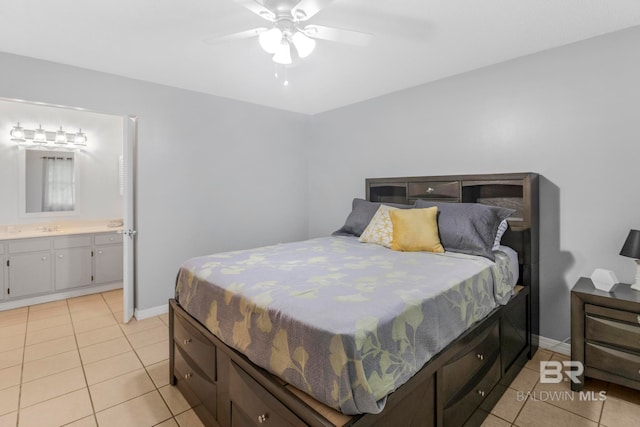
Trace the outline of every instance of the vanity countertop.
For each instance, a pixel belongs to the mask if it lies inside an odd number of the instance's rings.
[[[44,237],[52,237],[94,233],[114,233],[123,230],[123,226],[113,227],[108,227],[105,223],[97,224],[69,224],[50,226],[31,227],[22,229],[13,227],[13,230],[9,231],[5,228],[0,228],[0,241]]]

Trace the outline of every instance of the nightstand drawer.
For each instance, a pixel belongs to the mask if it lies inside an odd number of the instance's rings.
[[[607,372],[636,381],[640,381],[640,355],[629,353],[611,348],[591,343],[586,343],[585,348],[585,361],[587,366]]]
[[[633,350],[640,351],[640,326],[634,325],[627,323],[586,315],[585,331],[586,339],[592,341],[596,341],[617,346],[628,348]]]
[[[602,306],[598,306],[590,304],[585,304],[585,314],[594,314],[599,316],[622,321],[625,322],[636,325],[640,325],[640,313],[632,312],[628,311],[609,308]]]

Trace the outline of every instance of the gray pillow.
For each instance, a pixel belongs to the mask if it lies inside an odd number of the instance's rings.
[[[510,209],[473,203],[458,203],[432,202],[419,199],[415,204],[416,208],[438,207],[438,224],[440,239],[446,251],[482,256],[494,261],[493,249],[500,223],[516,211]]]
[[[358,198],[354,198],[352,204],[352,211],[348,216],[343,227],[331,234],[336,236],[353,235],[359,237],[365,229],[382,203],[375,202],[371,202]],[[392,203],[383,203],[386,205],[404,209],[408,209],[413,207],[413,205],[408,205]]]

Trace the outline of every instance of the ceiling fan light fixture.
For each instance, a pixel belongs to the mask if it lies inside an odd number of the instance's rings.
[[[290,43],[286,40],[282,40],[272,59],[276,63],[284,65],[289,65],[292,63],[291,48]]]
[[[301,31],[296,31],[292,38],[293,45],[294,45],[300,58],[304,58],[311,54],[315,48],[316,44],[315,40],[307,36]]]
[[[283,33],[278,27],[274,27],[266,31],[262,32],[259,36],[259,42],[261,46],[266,52],[274,55],[282,43],[283,39]]]

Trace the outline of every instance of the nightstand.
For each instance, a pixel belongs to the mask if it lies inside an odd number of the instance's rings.
[[[590,278],[580,278],[571,292],[571,360],[583,362],[584,372],[579,378],[580,384],[572,383],[572,390],[581,392],[585,376],[607,381],[640,390],[640,292],[631,289],[629,284],[618,284],[613,287],[611,292],[597,291]]]

